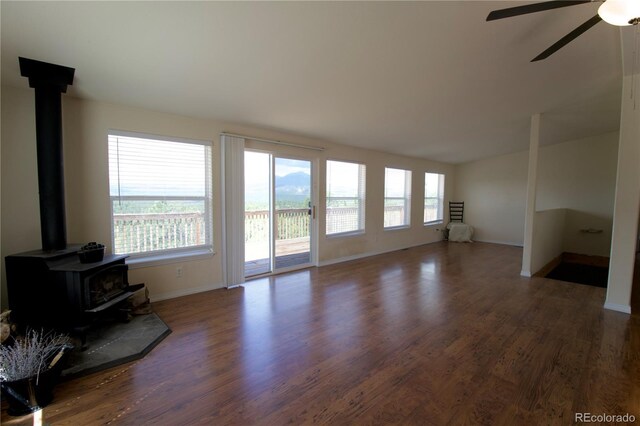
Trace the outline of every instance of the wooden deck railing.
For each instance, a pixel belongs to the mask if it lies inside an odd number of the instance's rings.
[[[194,246],[205,244],[206,239],[205,232],[204,215],[200,213],[162,213],[158,214],[120,214],[114,215],[114,221],[115,253],[131,253]],[[286,240],[305,237],[309,236],[310,222],[310,217],[308,208],[301,209],[284,209],[276,210],[277,218],[277,240]],[[269,211],[265,210],[245,212],[245,241],[267,241],[269,237]],[[344,229],[353,229],[353,225],[358,221],[358,208],[346,207],[327,208],[327,221],[329,232],[340,232]],[[402,206],[389,206],[386,219],[394,223],[401,220],[404,214]]]
[[[161,213],[157,214],[114,214],[114,238],[115,242],[114,253],[135,253],[145,251],[151,251],[203,245],[206,241],[205,232],[204,215],[200,213]]]
[[[277,240],[285,240],[309,236],[310,217],[308,208],[302,209],[280,209],[276,210],[277,220]],[[269,239],[269,210],[261,210],[259,211],[249,211],[245,212],[245,241],[265,241]]]

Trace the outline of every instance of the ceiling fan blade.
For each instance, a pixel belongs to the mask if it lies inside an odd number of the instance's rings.
[[[585,3],[589,3],[593,0],[556,0],[538,3],[537,3],[497,10],[490,12],[485,21],[490,21],[500,19],[532,13],[559,8],[571,6]]]
[[[548,57],[572,41],[592,27],[603,20],[599,15],[596,15],[569,33],[539,55],[532,60],[531,62],[539,61]]]

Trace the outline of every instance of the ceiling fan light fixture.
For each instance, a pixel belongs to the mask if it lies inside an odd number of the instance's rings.
[[[612,25],[620,26],[637,25],[640,21],[640,0],[607,0],[598,8],[598,15],[606,22]]]

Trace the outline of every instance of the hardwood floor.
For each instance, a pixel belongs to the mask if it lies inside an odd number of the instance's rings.
[[[602,309],[606,289],[539,278],[520,278],[521,248],[482,243],[464,244],[443,242],[356,261],[296,272],[250,282],[243,288],[208,292],[153,304],[155,310],[174,331],[142,360],[57,386],[55,401],[44,410],[45,422],[55,425],[124,424],[130,425],[321,424],[573,424],[575,412],[618,414],[632,413],[640,422],[640,318]],[[30,424],[31,417],[9,418],[3,408],[2,424]]]

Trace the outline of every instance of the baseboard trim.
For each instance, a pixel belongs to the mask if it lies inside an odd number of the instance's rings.
[[[393,252],[415,247],[436,243],[443,241],[443,240],[434,241],[425,243],[420,243],[404,247],[390,249],[370,252],[367,252],[354,255],[337,258],[318,262],[319,267],[323,266],[327,266],[340,263],[357,260],[364,258]]]
[[[604,305],[605,310],[606,309],[624,313],[629,314],[631,314],[631,306],[629,305],[625,305],[606,302]]]
[[[224,288],[224,283],[215,283],[217,284],[212,284],[196,287],[172,291],[161,293],[155,296],[150,294],[150,298],[151,302],[156,302],[171,299],[203,292]]]
[[[475,242],[479,242],[504,245],[519,247],[523,247],[523,243],[510,242],[494,240],[488,240],[474,239]]]
[[[228,289],[229,290],[244,287],[242,286],[246,283],[244,282],[240,284],[238,284],[227,286],[226,289]],[[224,288],[225,288],[224,286],[221,287]]]

